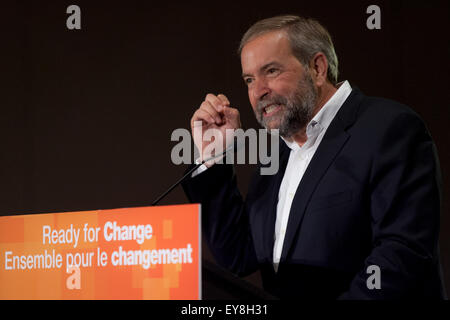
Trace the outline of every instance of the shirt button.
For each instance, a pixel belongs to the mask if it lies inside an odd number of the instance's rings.
[[[294,197],[294,193],[290,192],[288,193],[289,197],[293,198]]]

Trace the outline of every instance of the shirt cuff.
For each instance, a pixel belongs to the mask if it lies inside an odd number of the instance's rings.
[[[209,168],[204,164],[203,163],[200,167],[191,174],[191,178],[193,178],[199,174],[207,170]],[[195,160],[195,164],[200,164],[201,162],[200,158]]]

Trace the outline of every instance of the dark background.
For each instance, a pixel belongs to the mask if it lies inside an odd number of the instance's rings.
[[[176,143],[169,140],[175,128],[189,128],[190,118],[208,93],[224,93],[240,111],[244,128],[258,127],[247,98],[246,89],[240,76],[240,62],[236,50],[241,36],[251,24],[262,18],[288,13],[314,17],[323,23],[332,35],[339,60],[340,80],[348,80],[367,94],[394,99],[408,105],[423,117],[437,145],[443,176],[443,206],[440,240],[442,262],[447,288],[450,293],[450,229],[449,206],[450,182],[449,124],[450,116],[449,101],[450,51],[449,30],[450,6],[448,1],[264,1],[215,2],[89,1],[17,1],[0,4],[0,112],[0,215],[103,209],[123,207],[146,206],[183,174],[185,167],[172,164],[169,153]],[[81,30],[67,30],[66,25],[66,7],[76,3],[81,9]],[[381,7],[381,30],[367,30],[366,25],[366,9],[371,3]],[[237,166],[240,190],[245,195],[252,166]],[[183,191],[179,187],[163,201],[161,205],[187,203]],[[205,264],[214,263],[207,248],[203,246]],[[259,287],[260,280],[258,273],[245,279]],[[206,289],[204,295],[215,296]]]

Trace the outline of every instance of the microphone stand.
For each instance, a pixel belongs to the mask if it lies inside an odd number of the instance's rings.
[[[185,180],[196,170],[202,165],[207,162],[222,156],[225,156],[228,151],[234,149],[234,145],[232,145],[226,149],[223,153],[214,156],[202,161],[189,170],[185,175],[176,182],[165,192],[155,200],[153,202],[150,206],[154,206],[162,200],[168,194],[176,187]]]

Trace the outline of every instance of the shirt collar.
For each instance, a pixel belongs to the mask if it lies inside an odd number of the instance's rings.
[[[324,105],[308,124],[306,130],[308,140],[305,144],[311,145],[311,143],[314,143],[317,137],[322,131],[327,129],[333,119],[351,92],[352,88],[347,80],[337,84],[338,89],[328,101]],[[294,141],[291,142],[281,137],[288,147],[293,150],[297,150],[301,147]]]
[[[319,123],[322,127],[326,129],[334,118],[340,108],[344,103],[350,93],[351,93],[352,89],[348,81],[338,83],[338,89],[313,118],[308,125],[315,122]]]

